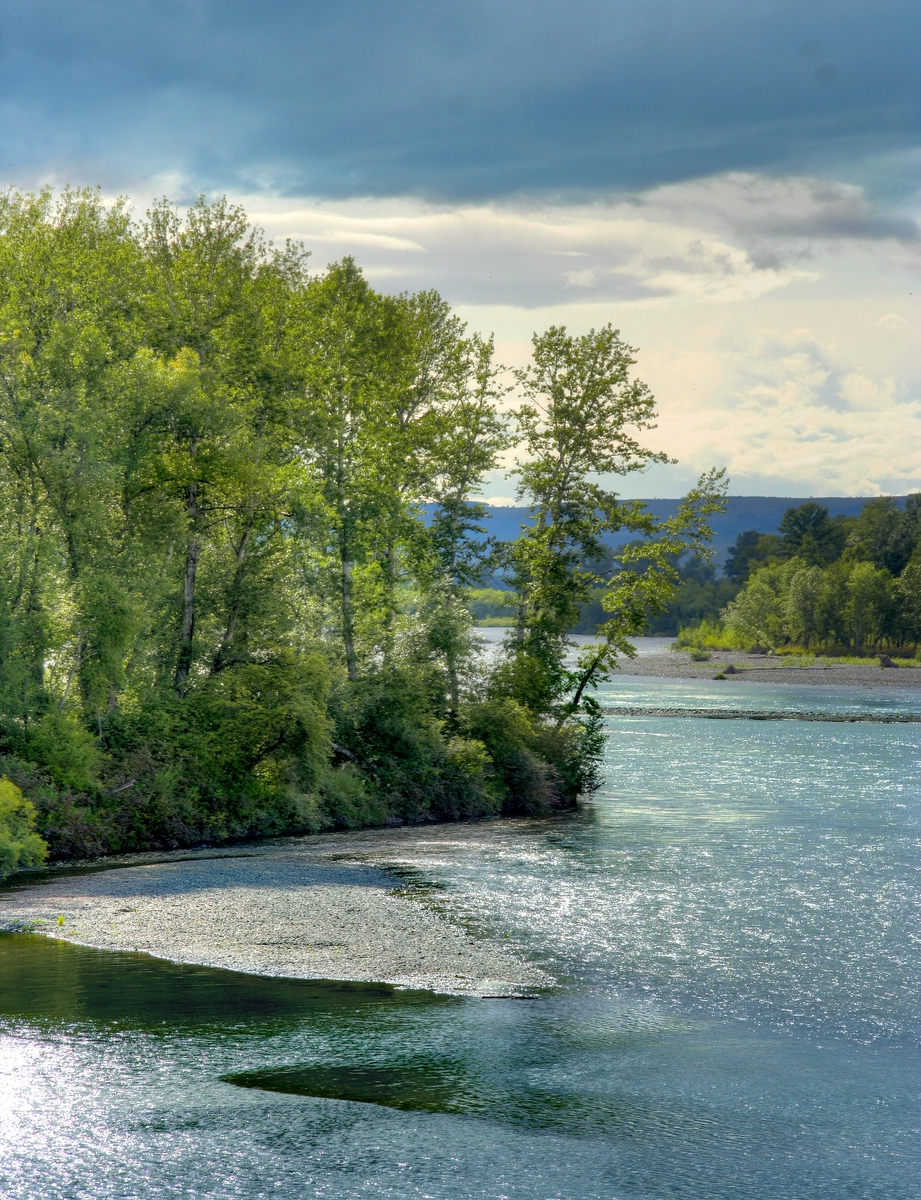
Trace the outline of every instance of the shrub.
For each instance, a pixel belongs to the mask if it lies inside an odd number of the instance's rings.
[[[14,871],[37,866],[44,862],[48,855],[48,846],[34,831],[36,812],[31,802],[24,798],[19,788],[5,776],[0,782],[0,880]]]
[[[388,816],[387,806],[374,792],[365,776],[350,762],[328,769],[321,780],[320,791],[322,810],[317,810],[318,827],[355,828],[362,826],[384,824]]]
[[[725,627],[721,621],[702,620],[698,625],[691,627],[682,627],[672,648],[676,650],[692,648],[705,649],[745,649],[744,645],[734,630]]]
[[[469,733],[485,746],[493,763],[495,788],[501,800],[501,811],[508,815],[547,811],[561,801],[558,774],[538,751],[538,731],[529,713],[522,705],[506,696],[471,705],[465,715]]]

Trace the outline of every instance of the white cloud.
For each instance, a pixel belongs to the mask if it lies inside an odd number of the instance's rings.
[[[589,268],[579,271],[571,271],[565,273],[567,285],[571,287],[586,288],[591,287],[596,278],[595,271]]]
[[[253,220],[275,238],[304,236],[316,269],[352,251],[372,282],[390,291],[436,287],[473,328],[496,332],[498,357],[513,367],[527,360],[531,332],[562,322],[577,332],[611,321],[640,352],[637,371],[657,395],[661,417],[648,442],[681,459],[681,465],[622,480],[624,495],[676,495],[709,465],[727,466],[735,493],[831,495],[900,492],[921,487],[921,289],[909,281],[921,262],[914,213],[878,211],[859,188],[833,181],[736,175],[658,188],[643,194],[586,204],[514,203],[438,206],[407,199],[330,202],[239,197]],[[500,471],[486,491],[493,503],[512,503]]]

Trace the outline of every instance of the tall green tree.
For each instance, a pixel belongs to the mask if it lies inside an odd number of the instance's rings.
[[[848,545],[856,559],[871,563],[875,568],[887,570],[891,575],[898,575],[911,556],[913,524],[911,517],[907,517],[894,498],[887,496],[880,496],[867,501],[855,521],[848,538]]]
[[[427,538],[427,564],[422,573],[428,592],[425,626],[429,649],[444,660],[447,684],[447,711],[455,721],[460,707],[459,665],[465,655],[469,660],[471,615],[465,596],[467,588],[481,580],[491,541],[486,539],[487,506],[476,499],[486,475],[497,467],[501,455],[512,444],[506,421],[496,408],[509,389],[500,382],[503,368],[494,362],[494,341],[476,336],[462,341],[459,363],[438,422],[432,460],[436,473],[431,485],[431,498],[435,505]]]
[[[636,353],[610,325],[578,337],[557,326],[533,338],[533,363],[515,374],[524,400],[513,413],[523,452],[514,467],[519,499],[527,501],[532,520],[507,556],[520,601],[516,637],[509,641],[504,686],[536,712],[557,712],[560,722],[577,711],[588,688],[604,675],[618,653],[631,655],[629,636],[643,631],[648,613],[660,611],[674,595],[677,556],[689,549],[705,554],[706,516],[720,507],[720,476],[708,475],[686,499],[676,517],[660,524],[637,503],[624,503],[600,480],[641,470],[650,463],[668,461],[667,455],[644,448],[635,435],[654,427],[655,403],[648,386],[631,375]],[[611,615],[599,632],[604,641],[581,659],[575,671],[567,669],[568,631],[577,623],[579,611],[599,583],[607,584],[604,606]],[[626,529],[646,537],[642,549],[627,550],[614,577],[604,580],[586,565],[604,558],[603,536]],[[642,557],[649,565],[640,573],[628,568]]]
[[[819,505],[812,500],[799,506],[788,508],[783,515],[778,529],[782,550],[786,556],[799,558],[809,566],[825,566],[840,557],[845,545],[846,532],[842,526],[831,519],[827,507]]]

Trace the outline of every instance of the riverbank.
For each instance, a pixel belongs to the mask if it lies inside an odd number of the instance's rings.
[[[142,952],[170,961],[287,978],[378,982],[445,993],[480,995],[520,995],[553,982],[546,974],[521,962],[499,945],[473,936],[418,897],[402,893],[398,875],[351,860],[350,835],[312,837],[254,847],[142,856],[110,869],[58,875],[0,891],[0,930],[27,930],[98,949]]]
[[[783,658],[732,651],[713,651],[707,662],[693,662],[688,651],[664,651],[659,653],[641,653],[633,660],[621,658],[619,662],[619,675],[683,680],[711,680],[731,665],[735,669],[725,677],[727,685],[758,683],[780,684],[787,683],[875,688],[921,688],[921,668],[882,668],[873,660],[864,665],[824,663],[817,659],[815,665],[805,666],[790,665]]]

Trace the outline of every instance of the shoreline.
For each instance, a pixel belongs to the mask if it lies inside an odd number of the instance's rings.
[[[521,960],[494,939],[475,936],[428,902],[424,891],[414,892],[382,856],[414,827],[402,827],[315,834],[285,839],[133,853],[92,860],[51,864],[45,871],[11,876],[0,890],[0,931],[36,933],[96,949],[145,953],[169,961],[272,977],[366,982],[466,996],[521,996],[556,984],[546,972]],[[753,682],[856,686],[870,692],[891,693],[893,686],[921,692],[921,668],[838,667],[794,668],[765,664],[764,656],[734,654],[701,664],[691,662],[688,654],[671,652],[622,661],[620,675],[708,681],[729,661],[741,670],[722,681],[726,687]],[[822,720],[824,713],[661,709],[660,715]],[[631,714],[620,705],[606,709],[614,716]]]
[[[9,883],[0,894],[0,932],[31,932],[97,949],[146,953],[169,961],[274,977],[380,983],[440,993],[475,996],[521,996],[555,984],[548,974],[521,961],[493,940],[475,937],[418,898],[400,894],[400,879],[382,867],[362,864],[359,848],[313,835],[290,842],[219,850],[165,852],[155,861],[141,854],[137,863],[63,873],[35,882]]]
[[[656,653],[642,653],[633,659],[620,658],[613,678],[631,676],[681,680],[712,680],[731,664],[736,671],[720,681],[728,687],[738,683],[770,684],[793,683],[820,686],[845,686],[887,691],[893,688],[921,690],[921,663],[918,667],[881,668],[875,661],[862,665],[822,663],[806,666],[785,665],[783,658],[732,651],[713,651],[707,662],[693,662],[688,651],[664,651]]]

